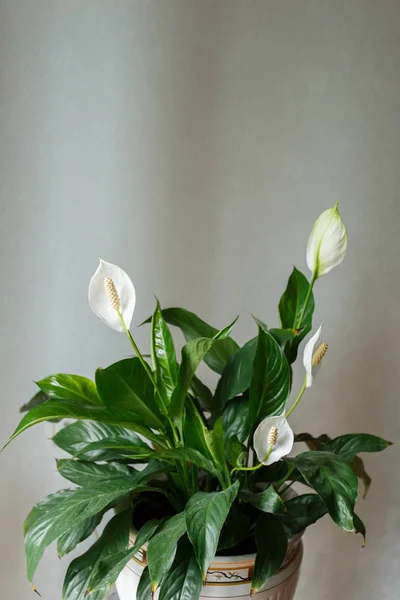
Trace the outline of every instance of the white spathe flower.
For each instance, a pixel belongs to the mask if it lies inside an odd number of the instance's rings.
[[[89,303],[94,313],[113,329],[120,332],[124,332],[118,312],[122,315],[126,326],[129,329],[134,311],[136,300],[135,290],[132,281],[124,270],[117,266],[99,259],[100,263],[98,268],[91,280],[89,286]]]
[[[321,348],[322,323],[316,332],[309,340],[306,345],[304,349],[303,357],[303,361],[304,367],[306,371],[306,388],[312,387],[313,379],[313,371],[317,366],[313,362],[315,352],[320,348],[325,350],[322,355],[317,364],[321,363],[321,360],[327,349],[327,345],[325,344]]]
[[[253,441],[255,451],[259,461],[265,465],[271,465],[290,453],[293,447],[294,441],[294,434],[285,416],[274,416],[265,418],[259,425],[255,431]]]
[[[327,273],[342,262],[346,253],[348,239],[347,232],[338,210],[338,202],[335,206],[323,212],[316,221],[310,235],[307,247],[307,264],[315,279],[316,279]]]

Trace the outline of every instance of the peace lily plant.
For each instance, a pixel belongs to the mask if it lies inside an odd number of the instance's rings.
[[[294,434],[289,417],[311,385],[328,347],[320,341],[322,328],[312,332],[314,282],[343,261],[347,246],[347,233],[336,205],[319,216],[308,240],[307,263],[311,273],[310,281],[295,267],[279,304],[280,328],[270,328],[257,318],[254,337],[240,347],[231,335],[236,321],[218,330],[183,308],[162,309],[158,302],[150,320],[151,360],[141,353],[129,329],[134,313],[136,298],[132,281],[122,269],[102,260],[89,285],[89,303],[94,312],[111,328],[126,335],[135,355],[96,371],[94,382],[79,375],[55,374],[38,381],[39,392],[22,409],[26,413],[10,440],[41,421],[68,420],[53,438],[54,443],[72,457],[57,460],[57,469],[64,478],[76,485],[52,494],[34,506],[24,525],[28,579],[31,583],[46,547],[57,540],[58,556],[64,557],[90,536],[103,520],[108,522],[98,540],[68,566],[62,593],[63,600],[104,600],[123,568],[145,543],[148,563],[142,575],[137,600],[149,600],[159,588],[159,600],[198,600],[207,571],[216,554],[257,553],[251,590],[253,596],[281,567],[289,540],[328,513],[343,531],[365,535],[365,527],[354,511],[360,477],[368,488],[370,481],[358,453],[383,451],[390,443],[373,435],[358,433],[333,438],[306,433]],[[291,372],[301,343],[311,333],[303,351],[304,382],[297,394]],[[219,376],[213,392],[195,374],[202,361]],[[178,361],[169,324],[180,329],[186,341]],[[287,491],[297,481],[307,487],[305,493],[287,498]],[[308,450],[292,454],[299,441],[308,444]],[[132,526],[138,531],[133,547],[128,540]],[[307,411],[319,408],[306,403]]]

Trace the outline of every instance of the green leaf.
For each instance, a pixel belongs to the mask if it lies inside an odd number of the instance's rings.
[[[14,432],[5,447],[20,434],[32,426],[41,422],[59,418],[81,419],[95,421],[117,426],[121,426],[141,434],[148,439],[157,443],[160,438],[149,429],[138,423],[138,417],[135,413],[116,411],[117,410],[109,411],[105,408],[84,406],[79,405],[74,402],[50,400],[30,410],[22,419]]]
[[[145,468],[137,472],[135,476],[135,483],[141,483],[146,482],[155,475],[162,473],[168,473],[173,467],[167,463],[159,460],[151,460],[146,466]]]
[[[184,462],[192,463],[213,475],[221,480],[222,475],[219,469],[215,467],[212,461],[203,456],[201,453],[193,449],[180,447],[182,448],[174,448],[155,452],[153,456],[159,460],[168,462],[177,460]]]
[[[284,414],[286,404],[290,389],[290,370],[287,360],[280,347],[273,337],[265,330],[259,327],[259,331],[256,354],[253,365],[253,374],[250,387],[249,410],[249,416],[250,430],[252,430],[266,417]]]
[[[266,583],[278,570],[282,564],[286,554],[287,548],[287,538],[281,522],[275,517],[265,512],[258,520],[255,531],[256,535],[257,552],[254,570],[254,573],[251,590],[251,595],[255,592],[259,591]]]
[[[213,339],[218,340],[227,339],[230,335],[230,334],[234,328],[239,318],[239,314],[230,324],[217,332],[213,337]]]
[[[137,435],[132,431],[126,428],[93,421],[77,421],[61,429],[52,439],[57,446],[66,452],[74,456],[79,454],[87,460],[100,461],[116,460],[121,455],[121,451],[117,451],[102,447],[88,452],[87,448],[94,442],[101,442],[107,440],[118,440],[122,444],[148,449],[148,445]]]
[[[92,442],[88,444],[79,452],[74,456],[87,460],[92,460],[93,455],[95,455],[99,452],[103,453],[103,460],[111,461],[116,460],[127,460],[128,458],[133,462],[145,462],[154,456],[154,452],[150,447],[142,445],[132,445],[128,440],[110,439],[96,442]]]
[[[324,502],[330,515],[336,524],[346,531],[354,533],[355,529],[353,520],[354,506],[357,497],[358,489],[357,479],[350,465],[342,458],[330,452],[319,451],[302,453],[294,458],[286,458],[287,463],[294,465],[298,469],[305,480],[316,492]]]
[[[147,488],[139,486],[135,481],[126,478],[111,480],[89,488],[81,488],[74,490],[65,490],[49,496],[34,506],[24,523],[25,543],[25,548],[27,560],[27,574],[29,581],[31,581],[46,547],[68,531],[101,511],[116,499],[134,490],[139,491]]]
[[[277,342],[284,351],[286,346],[289,342],[293,342],[296,338],[298,334],[294,329],[286,329],[272,328],[268,330],[270,334]]]
[[[148,565],[152,586],[152,590],[155,591],[164,576],[169,570],[174,560],[179,539],[185,534],[186,530],[185,514],[182,512],[170,518],[161,525],[153,537],[149,541],[147,552]]]
[[[182,348],[182,359],[178,374],[177,384],[173,392],[169,408],[169,413],[171,417],[180,428],[181,426],[185,402],[192,379],[200,363],[215,342],[213,339],[203,338],[199,338],[190,341]]]
[[[131,520],[131,510],[127,510],[115,516],[107,525],[98,541],[84,554],[72,561],[67,571],[64,582],[62,596],[63,600],[85,600],[87,590],[94,570],[101,560],[110,555],[114,555],[127,547],[129,540],[129,532]],[[104,589],[104,598],[107,590]],[[99,594],[100,599],[103,596]]]
[[[199,600],[202,589],[202,576],[195,557],[193,549],[187,539],[184,539],[179,542],[175,559],[171,567],[162,582],[160,590],[159,600]]]
[[[218,334],[218,330],[206,323],[195,314],[185,309],[179,308],[169,308],[162,311],[163,316],[166,322],[181,329],[182,332],[187,342],[197,338],[212,338]],[[218,373],[222,373],[224,367],[229,359],[239,348],[236,342],[229,337],[215,343],[209,353],[205,356],[204,360],[210,368]]]
[[[287,287],[281,298],[279,305],[279,310],[282,329],[296,329],[300,328],[298,335],[293,341],[289,343],[286,349],[286,353],[289,363],[293,363],[297,357],[298,347],[301,342],[311,330],[312,326],[312,319],[315,306],[313,294],[311,293],[300,327],[298,323],[301,316],[309,289],[310,284],[307,278],[298,270],[294,267],[293,271],[288,281]]]
[[[363,549],[366,545],[366,529],[364,524],[358,515],[354,513],[353,517],[355,529],[357,534],[360,533],[363,537],[363,543],[362,547]]]
[[[130,467],[117,463],[99,464],[92,462],[88,462],[70,459],[59,459],[57,462],[57,468],[60,474],[66,479],[82,487],[86,487],[100,483],[103,481],[108,481],[115,478],[120,479],[124,477],[128,477],[132,479],[136,475],[136,471]]]
[[[285,502],[287,512],[284,516],[282,520],[285,530],[290,537],[300,533],[325,515],[328,511],[322,499],[316,494],[304,494],[290,499]]]
[[[163,424],[160,418],[159,410],[154,398],[154,388],[143,366],[137,357],[122,360],[104,369],[97,369],[96,374],[96,383],[98,391],[106,407],[111,410],[132,411],[140,417],[140,422],[145,426],[157,429],[163,429]]]
[[[247,450],[244,444],[240,442],[236,435],[229,439],[226,445],[225,452],[226,457],[229,463],[233,467],[240,467],[247,466]]]
[[[152,319],[152,332],[151,336],[152,342],[152,357],[156,379],[157,386],[168,405],[176,384],[178,369],[173,339],[167,324],[163,317],[158,300]]]
[[[242,490],[240,493],[240,498],[245,502],[250,504],[262,512],[271,513],[279,513],[284,514],[286,511],[285,505],[279,495],[275,490],[273,486],[269,486],[264,490],[258,493],[254,493],[248,490]]]
[[[333,452],[348,461],[352,461],[357,454],[364,452],[379,452],[384,450],[393,444],[388,441],[374,435],[358,433],[360,434],[346,434],[335,438],[327,442],[324,447],[329,451]]]
[[[236,436],[241,443],[245,442],[249,436],[249,402],[247,397],[243,396],[232,399],[226,406],[223,412],[223,420],[225,439],[228,441]]]
[[[89,589],[90,593],[106,588],[110,588],[116,581],[120,573],[126,565],[135,555],[143,545],[147,543],[157,530],[160,524],[159,519],[153,519],[142,526],[137,535],[133,546],[118,553],[111,554],[101,560],[96,566],[93,571],[90,581]]]
[[[194,548],[196,558],[202,572],[204,578],[207,572],[209,566],[215,555],[218,545],[219,538],[222,527],[226,519],[232,504],[237,495],[239,487],[239,483],[237,480],[233,485],[224,491],[211,493],[199,492],[190,498],[186,506],[185,511],[186,524],[189,538]]]
[[[192,391],[194,396],[198,399],[199,403],[204,410],[212,411],[213,399],[213,395],[209,388],[195,375],[194,375],[191,382],[190,391]]]
[[[85,377],[69,374],[55,374],[38,381],[37,384],[42,391],[51,399],[58,400],[67,400],[79,403],[85,405],[98,405],[102,406],[102,401],[98,393],[94,382]]]
[[[58,538],[57,543],[57,553],[60,558],[74,550],[76,546],[93,534],[93,533],[100,523],[103,517],[104,511],[103,511],[95,515],[80,523],[75,527]]]
[[[43,391],[39,390],[27,403],[23,404],[20,408],[20,412],[27,412],[33,408],[42,404],[48,400],[49,400],[49,396],[45,393]]]
[[[146,567],[142,573],[136,594],[136,600],[150,600],[152,596],[151,588],[151,584],[148,567]]]
[[[254,522],[251,521],[248,515],[243,512],[236,504],[233,504],[221,531],[221,532],[218,544],[218,551],[230,549],[241,543],[251,537],[253,533]]]
[[[214,401],[214,411],[220,411],[224,408],[228,401],[249,389],[253,372],[253,365],[256,353],[257,343],[257,337],[249,341],[230,358],[225,367],[220,378],[215,392]]]

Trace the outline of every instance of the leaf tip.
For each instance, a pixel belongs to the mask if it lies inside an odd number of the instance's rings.
[[[40,597],[42,597],[41,595],[33,584],[31,584],[32,590],[34,592]]]

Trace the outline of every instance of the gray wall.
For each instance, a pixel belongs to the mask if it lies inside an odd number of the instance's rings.
[[[395,0],[136,0],[0,0],[0,137],[1,383],[2,387],[1,440],[5,440],[17,423],[19,405],[34,392],[33,380],[57,371],[93,374],[94,369],[131,353],[126,340],[96,319],[87,305],[87,282],[97,266],[96,255],[123,266],[132,276],[139,296],[133,324],[139,324],[152,310],[155,292],[164,305],[185,305],[221,327],[239,312],[243,316],[235,331],[240,342],[254,333],[251,312],[271,324],[276,321],[276,305],[293,263],[305,271],[305,242],[316,215],[339,199],[350,240],[347,261],[316,284],[317,322],[323,319],[330,350],[317,382],[292,418],[297,430],[336,433],[358,431],[375,432],[399,441],[399,372],[400,128],[400,4]],[[370,496],[357,510],[368,526],[368,547],[360,553],[361,539],[343,534],[327,520],[309,530],[298,600],[359,600],[396,598],[399,585],[400,521],[399,452],[395,446],[384,455],[368,457],[367,463],[374,480]],[[1,597],[22,600],[33,597],[24,575],[22,521],[33,503],[59,486],[48,428],[40,426],[20,438],[1,456],[0,569]],[[65,566],[51,548],[37,574],[36,583],[45,598],[58,598]],[[141,328],[135,335],[144,349],[147,345],[147,332]]]

